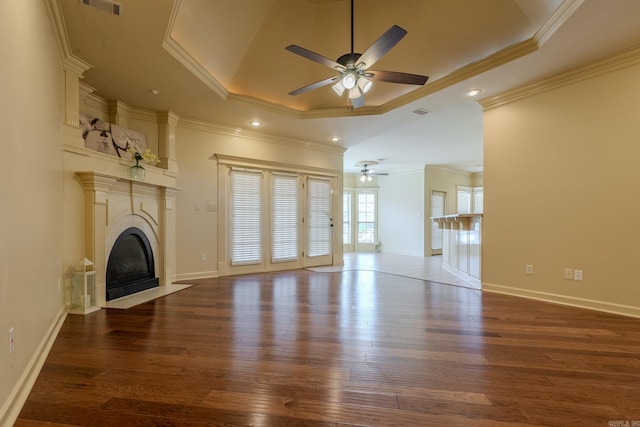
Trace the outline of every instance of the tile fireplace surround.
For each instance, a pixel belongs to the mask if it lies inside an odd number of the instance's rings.
[[[112,248],[119,235],[129,227],[136,227],[144,232],[152,248],[155,267],[155,275],[159,278],[160,286],[169,285],[174,278],[176,245],[174,204],[176,188],[157,183],[137,181],[122,177],[95,172],[75,172],[76,176],[84,190],[85,246],[87,257],[94,261],[96,272],[96,304],[102,308],[106,303],[106,265]]]

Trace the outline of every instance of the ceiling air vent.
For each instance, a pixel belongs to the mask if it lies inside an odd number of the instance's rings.
[[[411,112],[414,114],[422,116],[426,115],[430,113],[430,111],[423,108],[419,108]]]
[[[120,16],[121,12],[121,5],[112,1],[108,0],[81,0],[82,3],[89,6],[102,10],[117,16]]]

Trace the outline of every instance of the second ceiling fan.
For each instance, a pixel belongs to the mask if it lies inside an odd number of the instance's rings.
[[[364,106],[364,94],[371,88],[373,81],[419,85],[424,85],[429,77],[420,75],[391,71],[383,71],[369,69],[390,50],[408,33],[408,32],[395,24],[381,36],[362,54],[354,52],[354,0],[351,0],[351,52],[341,56],[335,61],[296,45],[289,45],[285,49],[291,52],[336,70],[338,75],[300,88],[289,93],[289,95],[298,95],[314,89],[334,84],[333,89],[340,97],[346,89],[353,108],[358,108]]]

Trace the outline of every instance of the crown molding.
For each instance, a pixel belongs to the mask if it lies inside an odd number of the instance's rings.
[[[576,83],[584,80],[602,75],[621,69],[640,63],[640,45],[632,48],[617,52],[600,59],[593,62],[546,79],[539,80],[513,89],[488,98],[482,99],[478,101],[485,111],[558,88]]]
[[[428,174],[430,172],[438,173],[451,174],[462,176],[467,178],[472,176],[474,172],[469,172],[456,169],[448,167],[432,165],[425,165],[425,174]]]
[[[230,93],[228,99],[267,111],[276,113],[294,118],[302,119],[323,118],[330,118],[367,115],[382,114],[386,111],[380,107],[362,107],[358,109],[351,107],[341,107],[321,109],[316,109],[304,111],[299,110],[249,96]]]
[[[222,154],[214,154],[208,159],[217,161],[220,164],[226,165],[230,167],[249,168],[263,168],[273,170],[278,170],[290,172],[295,172],[306,173],[337,177],[341,175],[342,171],[340,170],[316,167],[299,165],[288,163],[241,157]]]
[[[544,45],[553,34],[563,25],[584,2],[584,0],[565,0],[556,10],[545,24],[534,34],[533,38],[539,46]]]
[[[128,119],[147,121],[157,123],[157,112],[138,108],[132,107],[120,101],[116,100],[115,101],[107,101],[108,114],[116,113],[117,114],[122,114]]]
[[[92,65],[73,54],[71,48],[61,7],[60,0],[52,0],[50,1],[45,1],[47,9],[54,31],[59,50],[63,63],[64,69],[69,71],[80,77],[82,77],[84,73],[92,67]]]
[[[226,100],[229,94],[228,90],[218,81],[176,41],[171,36],[179,9],[181,5],[181,0],[175,0],[165,35],[161,46],[207,86],[215,92],[221,99]]]
[[[257,141],[283,145],[293,148],[300,148],[326,152],[338,155],[343,155],[347,148],[337,145],[331,145],[274,136],[243,129],[238,129],[219,125],[193,119],[186,119],[180,118],[177,126],[200,131],[214,133],[231,137],[235,137]]]
[[[108,113],[108,102],[102,98],[93,93],[88,93],[84,101],[85,106],[90,106],[97,110],[102,111],[106,116]]]
[[[96,89],[81,81],[79,83],[79,91],[81,99],[85,99],[91,94],[96,91]]]
[[[254,97],[229,93],[226,101],[232,101],[244,104],[251,107],[258,108],[261,110],[287,116],[294,118],[302,118],[302,113],[298,110],[278,104],[262,100]]]
[[[531,38],[500,50],[492,54],[485,58],[462,67],[447,75],[414,91],[385,104],[385,112],[394,109],[432,94],[468,79],[482,73],[537,51],[539,47],[534,39]]]

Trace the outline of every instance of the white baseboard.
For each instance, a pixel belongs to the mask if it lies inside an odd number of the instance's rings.
[[[199,272],[180,274],[176,274],[173,281],[193,280],[197,279],[214,278],[219,276],[217,271],[207,271],[203,272]]]
[[[36,350],[16,384],[9,395],[7,400],[0,408],[0,426],[7,427],[13,426],[45,362],[50,350],[67,315],[64,305],[58,313]]]
[[[557,294],[537,291],[487,283],[482,283],[482,291],[492,292],[521,297],[575,307],[582,308],[604,312],[626,316],[640,318],[640,307],[631,306],[593,300],[580,298]]]
[[[482,284],[480,280],[449,265],[443,262],[442,265],[442,269],[457,277],[462,280],[479,289],[481,289]]]

